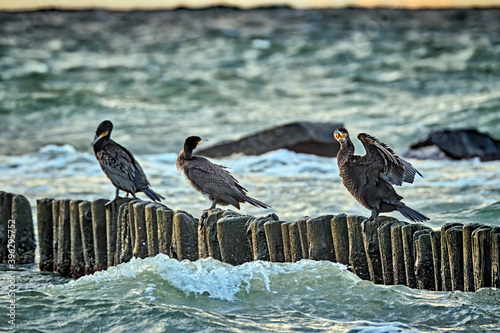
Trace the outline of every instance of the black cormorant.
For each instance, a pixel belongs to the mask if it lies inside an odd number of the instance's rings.
[[[193,156],[193,151],[202,141],[201,137],[191,136],[185,140],[184,149],[178,156],[176,162],[177,169],[184,174],[194,188],[195,189],[208,197],[212,202],[212,206],[208,209],[214,209],[217,204],[224,205],[231,205],[240,210],[240,203],[247,202],[254,206],[262,208],[270,208],[270,206],[246,195],[247,190],[242,186],[238,182],[224,166],[215,164],[203,157],[199,156]]]
[[[392,185],[400,185],[404,182],[413,183],[416,174],[423,176],[411,164],[398,156],[389,147],[372,136],[365,133],[359,133],[358,138],[362,143],[366,151],[364,156],[354,155],[355,149],[348,132],[345,128],[339,128],[334,133],[334,137],[341,144],[337,156],[337,160],[340,176],[344,185],[354,198],[365,207],[371,210],[372,214],[367,220],[371,220],[378,216],[380,212],[388,212],[397,210],[405,217],[415,222],[429,220],[429,218],[417,211],[410,208],[401,202],[402,196],[398,195]]]
[[[119,190],[129,193],[136,199],[135,192],[143,192],[149,198],[154,201],[161,201],[164,197],[154,192],[142,168],[134,157],[127,149],[110,139],[110,136],[114,125],[108,119],[99,124],[94,140],[92,144],[96,157],[103,171],[116,188],[116,195],[114,199],[106,204],[108,205],[116,200],[119,196]]]

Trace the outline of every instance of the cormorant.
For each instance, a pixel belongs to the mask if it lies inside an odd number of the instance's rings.
[[[96,157],[103,171],[116,188],[116,197],[105,205],[110,204],[119,198],[119,190],[124,191],[136,198],[135,193],[142,192],[149,198],[154,201],[160,201],[165,198],[152,190],[149,182],[142,168],[132,154],[124,147],[109,138],[114,127],[111,121],[105,120],[99,124],[92,144]]]
[[[395,154],[392,149],[372,136],[365,133],[359,133],[358,138],[362,143],[366,151],[364,156],[354,155],[355,149],[348,132],[345,128],[338,128],[334,133],[334,137],[341,144],[337,156],[337,160],[340,176],[344,185],[354,198],[365,207],[371,210],[372,214],[367,220],[371,220],[378,216],[380,212],[388,212],[397,210],[405,217],[416,222],[430,220],[426,216],[419,212],[410,208],[401,202],[402,196],[398,195],[392,185],[400,185],[404,182],[413,183],[416,174],[423,176],[411,164]]]
[[[247,190],[242,186],[239,183],[224,166],[215,164],[203,157],[199,156],[193,156],[193,151],[203,140],[197,136],[190,136],[185,140],[184,149],[178,156],[176,162],[177,169],[184,174],[194,188],[195,189],[208,197],[212,202],[212,206],[208,209],[215,209],[217,204],[224,205],[231,205],[240,210],[240,203],[247,202],[254,206],[262,208],[270,208],[270,206],[246,195]]]

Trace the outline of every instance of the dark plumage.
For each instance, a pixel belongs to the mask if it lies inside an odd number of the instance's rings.
[[[208,159],[198,156],[193,156],[193,151],[200,143],[202,139],[196,136],[192,136],[185,139],[184,149],[178,156],[176,163],[177,169],[184,174],[194,188],[212,200],[212,206],[208,209],[214,209],[217,204],[222,205],[231,205],[240,210],[240,203],[247,202],[254,206],[262,208],[270,208],[270,206],[246,195],[247,190],[242,186],[238,182],[226,169],[226,167],[212,163]]]
[[[401,202],[402,196],[398,195],[392,185],[400,185],[404,182],[413,183],[416,174],[423,176],[411,164],[398,156],[387,146],[375,138],[365,133],[359,133],[358,138],[362,143],[366,151],[364,156],[354,155],[354,146],[346,129],[340,128],[334,132],[334,136],[341,146],[337,156],[338,167],[340,176],[344,185],[354,198],[365,207],[371,210],[372,214],[368,220],[374,219],[381,212],[388,212],[397,210],[405,217],[415,222],[429,220],[426,216],[410,208]]]
[[[114,202],[119,196],[119,190],[129,193],[136,199],[135,193],[142,192],[149,198],[154,201],[161,201],[164,197],[154,192],[142,168],[134,157],[127,149],[110,139],[110,136],[114,125],[109,120],[105,120],[98,126],[94,140],[92,144],[96,157],[103,171],[116,188],[116,195],[114,199],[106,204]]]

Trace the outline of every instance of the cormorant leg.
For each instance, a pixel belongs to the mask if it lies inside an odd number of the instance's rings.
[[[211,210],[215,209],[216,207],[216,199],[214,199],[212,203],[212,206],[209,208],[203,211],[203,213],[201,217],[203,219],[207,218],[208,216],[208,211]]]
[[[216,208],[216,199],[214,199],[212,203],[212,205],[209,209],[211,210]]]
[[[113,200],[109,201],[104,205],[107,206],[111,204],[116,201],[119,197],[119,190],[120,189],[116,188],[115,197]]]
[[[364,230],[364,226],[366,222],[374,220],[379,214],[379,213],[378,209],[374,208],[373,207],[371,216],[363,221],[362,222],[362,230]]]

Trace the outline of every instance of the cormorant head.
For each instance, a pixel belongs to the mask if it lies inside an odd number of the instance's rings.
[[[349,136],[348,131],[344,128],[337,128],[334,133],[334,137],[337,141],[341,143],[346,141],[347,140]]]
[[[184,143],[185,150],[194,150],[201,142],[206,141],[201,138],[197,136],[189,136],[185,141],[185,145]]]
[[[97,128],[95,137],[91,145],[94,146],[94,145],[105,137],[109,137],[112,131],[113,127],[112,121],[106,120],[102,122],[101,122]]]

